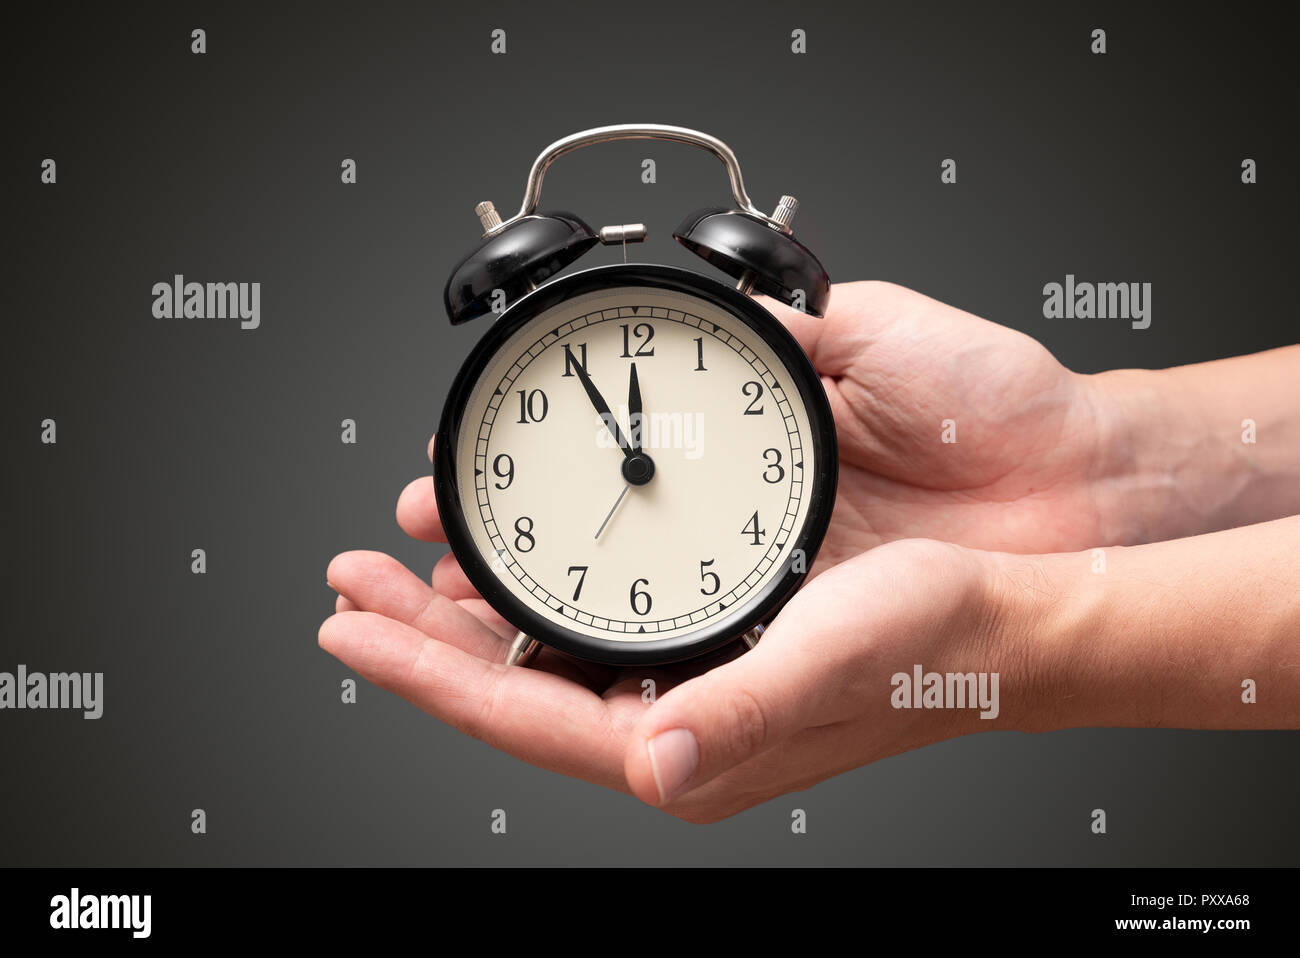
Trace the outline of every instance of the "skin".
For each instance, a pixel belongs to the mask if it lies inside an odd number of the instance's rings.
[[[1278,518],[1300,512],[1300,347],[1166,371],[1122,370],[1088,377],[1067,371],[1035,340],[894,285],[867,282],[837,286],[830,315],[820,320],[763,302],[797,336],[822,377],[839,432],[841,474],[832,525],[809,582],[774,620],[757,649],[659,669],[616,670],[545,652],[527,670],[501,665],[512,630],[475,593],[452,555],[438,561],[429,584],[383,553],[351,552],[335,557],[327,573],[338,611],[321,626],[319,644],[363,676],[443,721],[525,761],[632,794],[690,822],[711,822],[875,760],[958,735],[993,729],[1032,731],[1100,725],[1218,728],[1300,728],[1300,518]],[[981,720],[977,710],[893,708],[891,677],[918,664],[927,672],[998,672],[1000,714]],[[445,542],[428,476],[413,481],[398,499],[397,522],[418,540]],[[956,420],[957,443],[941,442],[943,420]],[[642,702],[644,679],[656,682],[656,702]],[[1254,705],[1241,700],[1247,678],[1258,686]],[[1255,421],[1256,443],[1241,441],[1246,418]]]

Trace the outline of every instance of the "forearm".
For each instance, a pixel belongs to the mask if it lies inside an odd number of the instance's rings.
[[[995,554],[992,581],[1001,615],[1000,653],[1013,674],[1003,681],[1004,711],[1017,727],[1034,730],[1090,726],[1156,726],[1190,728],[1300,728],[1300,516],[1212,534],[1143,546],[1034,557]]]
[[[1102,544],[1133,544],[1193,535],[1300,513],[1300,345],[1258,354],[1165,370],[1120,370],[1084,377],[1094,414],[1098,443],[1090,478],[1102,527]]]

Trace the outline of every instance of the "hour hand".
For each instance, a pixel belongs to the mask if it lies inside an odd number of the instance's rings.
[[[606,401],[602,397],[589,376],[581,364],[575,364],[573,368],[581,382],[594,408],[626,457],[632,457],[633,449],[618,424]]]
[[[643,405],[636,364],[632,362],[630,368],[629,397],[628,401],[629,413],[629,428],[630,438],[635,452],[640,452],[643,444]]]

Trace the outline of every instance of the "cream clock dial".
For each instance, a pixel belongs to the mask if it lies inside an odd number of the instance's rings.
[[[455,482],[442,511],[455,513],[453,547],[474,584],[521,630],[576,654],[612,661],[635,660],[639,649],[664,660],[700,652],[696,640],[717,646],[756,622],[746,621],[783,598],[810,563],[830,512],[825,477],[833,474],[834,444],[825,442],[829,415],[819,381],[797,346],[769,315],[766,328],[736,307],[753,302],[705,278],[663,267],[611,267],[574,275],[570,296],[555,288],[512,321],[508,310],[467,365],[453,397],[454,438],[440,429],[439,444],[455,460],[440,486]]]

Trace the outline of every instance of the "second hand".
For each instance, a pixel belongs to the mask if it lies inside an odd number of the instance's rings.
[[[598,539],[614,513],[618,506],[626,495],[630,487],[630,484],[625,484],[614,504],[609,511],[595,534],[594,539]]]

